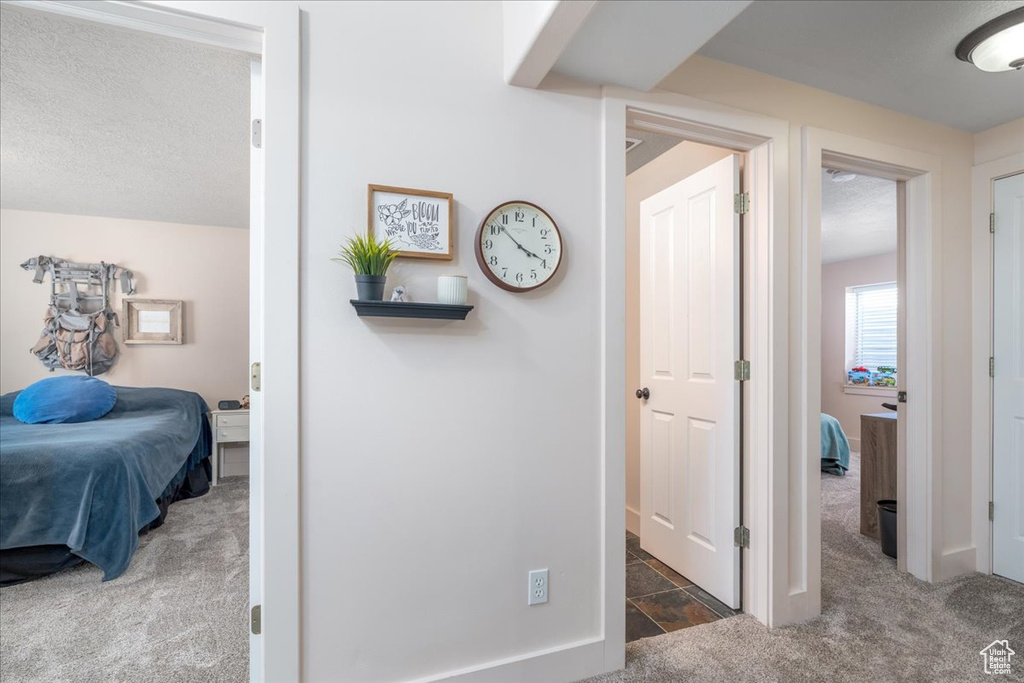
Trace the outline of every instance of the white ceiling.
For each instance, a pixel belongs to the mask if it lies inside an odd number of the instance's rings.
[[[222,49],[5,5],[0,6],[0,196],[3,208],[248,228],[249,182],[249,122],[250,56]]]
[[[699,54],[964,130],[975,132],[1024,116],[1024,72],[986,73],[956,58],[953,51],[960,40],[984,22],[1024,4],[1024,0],[912,1],[841,0],[810,2],[787,0],[756,1],[703,46]]]
[[[895,181],[869,176],[859,175],[850,181],[838,183],[831,180],[824,168],[822,174],[822,214],[821,259],[824,264],[895,252],[897,248],[897,201]]]
[[[590,12],[568,46],[554,64],[553,70],[579,80],[623,86],[647,92],[700,48],[703,44],[749,5],[752,0],[678,0],[671,2],[659,0],[601,0]]]

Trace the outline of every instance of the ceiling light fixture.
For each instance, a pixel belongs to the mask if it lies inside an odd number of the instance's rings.
[[[996,72],[1021,69],[1024,65],[1024,7],[1020,7],[989,21],[966,36],[957,46],[955,52],[957,59],[972,63],[981,70],[989,72]]]

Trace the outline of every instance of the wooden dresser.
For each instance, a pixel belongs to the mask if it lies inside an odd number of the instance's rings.
[[[897,500],[897,421],[895,412],[861,415],[861,454],[860,511],[860,533],[878,540],[877,500]]]

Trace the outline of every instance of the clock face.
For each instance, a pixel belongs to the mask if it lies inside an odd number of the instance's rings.
[[[496,285],[509,291],[518,292],[530,291],[546,283],[553,277],[561,262],[563,251],[561,236],[555,223],[547,213],[538,206],[524,201],[512,201],[500,205],[489,213],[481,225],[477,234],[476,253],[478,262],[485,275]]]

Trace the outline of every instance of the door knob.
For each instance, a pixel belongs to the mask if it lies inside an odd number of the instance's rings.
[[[644,387],[644,388],[636,390],[635,394],[638,399],[641,399],[645,400],[650,398],[650,392],[648,388]]]

